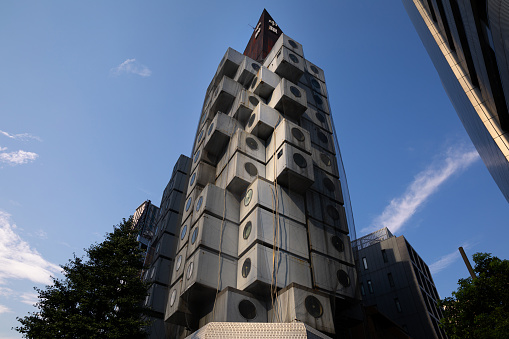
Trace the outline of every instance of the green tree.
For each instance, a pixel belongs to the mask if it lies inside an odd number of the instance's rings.
[[[149,286],[140,280],[140,272],[143,268],[142,255],[132,229],[132,217],[115,227],[113,232],[108,234],[102,243],[93,245],[86,250],[87,260],[75,257],[62,267],[64,279],[53,278],[53,284],[43,289],[34,288],[39,294],[36,306],[39,310],[21,318],[16,318],[22,325],[14,329],[27,338],[146,338],[145,328],[148,324],[145,317],[148,311],[143,304]]]
[[[447,297],[439,302],[439,307],[443,307],[444,317],[440,322],[450,339],[461,338],[480,338],[484,339],[493,338],[509,338],[509,261],[493,257],[488,253],[477,253],[472,256],[475,264],[476,279],[468,278],[458,280],[459,287],[457,291],[452,293],[452,297]]]

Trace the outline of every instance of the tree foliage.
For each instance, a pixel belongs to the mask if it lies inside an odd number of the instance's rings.
[[[508,338],[509,334],[509,261],[493,257],[488,253],[476,253],[473,257],[477,279],[468,278],[458,280],[459,287],[457,291],[452,293],[452,297],[447,297],[439,302],[439,306],[444,309],[444,318],[440,322],[450,339],[459,338]]]
[[[93,245],[85,251],[89,260],[75,257],[62,267],[64,279],[53,278],[53,284],[43,289],[34,288],[39,294],[36,306],[39,310],[21,318],[16,318],[22,325],[14,329],[27,338],[146,338],[144,328],[148,325],[144,317],[148,312],[143,303],[147,295],[148,285],[140,280],[140,272],[143,268],[142,255],[134,234],[131,230],[132,217],[115,227],[113,232],[108,234],[102,243]]]

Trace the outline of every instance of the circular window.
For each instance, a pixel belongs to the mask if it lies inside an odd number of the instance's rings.
[[[293,127],[295,128],[292,128],[291,132],[294,138],[299,141],[302,142],[305,140],[305,136],[300,129]]]
[[[317,89],[321,89],[319,82],[315,79],[311,79],[311,83],[313,87]]]
[[[299,60],[294,54],[290,53],[289,56],[290,60],[295,63],[299,63]]]
[[[317,67],[313,65],[310,66],[311,71],[315,73],[315,74],[319,74],[319,71]]]
[[[254,97],[255,96],[250,96],[248,100],[249,100],[249,101],[253,106],[257,106],[259,102],[258,98]]]
[[[196,163],[198,161],[200,153],[200,151],[199,149],[195,155],[194,159],[194,163]]]
[[[350,285],[350,279],[348,275],[344,270],[341,269],[337,271],[337,278],[340,284],[344,287],[349,287]]]
[[[316,112],[315,117],[316,115],[317,121],[318,119],[321,123],[325,123],[326,120],[324,115],[319,112]]]
[[[238,308],[240,313],[245,319],[250,320],[254,319],[256,316],[256,308],[254,304],[250,301],[245,299],[239,303]]]
[[[252,88],[254,88],[257,82],[257,77],[256,77],[252,80],[251,87]]]
[[[319,300],[315,297],[311,295],[310,295],[306,297],[305,302],[305,307],[309,314],[311,314],[314,318],[318,318],[322,316],[323,314],[323,308]]]
[[[288,42],[292,48],[298,48],[298,45],[292,40],[288,40]]]
[[[333,192],[335,191],[335,187],[333,182],[332,181],[332,180],[327,177],[324,177],[322,181],[324,186],[328,191]]]
[[[187,230],[187,225],[184,225],[181,231],[181,240],[183,240],[186,234]]]
[[[197,202],[196,207],[196,208],[197,213],[200,209],[203,202],[203,196],[200,196],[200,197]]]
[[[255,139],[251,138],[252,137],[247,137],[246,139],[246,143],[249,148],[253,150],[257,150],[258,148],[258,144]]]
[[[170,306],[173,306],[176,300],[176,296],[177,292],[176,290],[173,290],[170,297]]]
[[[258,171],[255,165],[250,162],[246,162],[244,167],[245,167],[246,172],[251,176],[256,176],[258,173]]]
[[[214,123],[210,123],[212,124],[209,126],[207,134],[210,135],[213,130],[214,126]]]
[[[325,144],[328,143],[328,139],[326,135],[320,131],[318,130],[317,129],[317,134],[319,141]]]
[[[343,252],[344,250],[344,245],[343,241],[337,236],[335,235],[331,237],[331,241],[334,248],[339,252]]]
[[[242,277],[246,278],[249,275],[251,267],[251,262],[250,258],[247,258],[244,262],[242,266],[242,269],[241,274],[242,272]]]
[[[301,93],[300,93],[299,89],[294,86],[290,86],[290,90],[293,95],[298,98],[301,97]]]
[[[187,212],[189,209],[192,203],[192,197],[189,197],[186,204],[186,208],[185,211]]]
[[[299,153],[294,153],[293,158],[294,162],[301,168],[306,168],[307,164],[306,159]]]
[[[191,244],[194,244],[197,238],[199,229],[200,228],[196,227],[193,232],[191,240]]]
[[[191,278],[193,272],[194,264],[195,263],[191,262],[188,267],[186,276],[188,280]]]
[[[318,96],[317,95],[313,95],[314,101],[315,99],[316,104],[321,106],[323,104],[323,100]]]
[[[329,216],[334,220],[338,220],[340,216],[338,211],[334,206],[330,205],[328,205],[326,209]]]
[[[193,185],[196,178],[196,171],[191,177],[190,182],[190,186],[191,186]]]
[[[204,130],[201,130],[201,131],[198,137],[198,144],[200,142],[203,136],[204,132]]]
[[[248,122],[247,126],[250,127],[252,126],[256,118],[256,114],[255,113],[251,114],[251,115]]]
[[[325,154],[323,153],[321,153],[320,156],[320,158],[323,164],[325,164],[327,166],[331,166],[332,162],[331,163],[331,158]]]
[[[182,263],[182,255],[178,255],[180,256],[178,257],[175,265],[175,270],[176,272],[179,271],[180,268]]]
[[[243,238],[247,240],[250,235],[252,229],[252,225],[251,221],[248,221],[244,227],[243,232]]]
[[[256,63],[252,63],[251,66],[255,71],[258,71],[260,69],[260,65]]]
[[[250,188],[246,193],[244,199],[244,205],[247,206],[250,204],[252,198],[253,192],[252,188],[251,190]]]

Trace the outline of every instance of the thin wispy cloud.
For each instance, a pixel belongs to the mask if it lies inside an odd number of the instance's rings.
[[[2,305],[1,305],[0,306],[0,314],[5,313],[13,312],[6,306]]]
[[[111,69],[110,73],[117,76],[124,74],[133,74],[138,75],[142,77],[149,77],[153,72],[146,66],[140,63],[134,59],[128,59],[126,60],[116,67]]]
[[[52,283],[50,276],[62,272],[60,267],[46,260],[34,249],[15,232],[16,226],[11,223],[9,214],[0,210],[0,284],[6,284],[7,280],[12,279],[27,279],[35,283],[48,284]]]
[[[0,151],[4,151],[7,150],[7,147],[1,147],[0,145]]]
[[[33,135],[29,133],[13,134],[0,130],[0,134],[2,134],[7,137],[11,139],[27,141],[26,140],[34,139],[32,140],[42,141],[42,139],[40,137]]]
[[[457,248],[456,250],[448,254],[441,257],[436,261],[430,265],[429,266],[430,271],[432,275],[436,274],[445,269],[454,263],[459,259],[461,258],[460,252]],[[470,248],[470,244],[465,244],[462,248],[466,249]]]
[[[37,293],[29,292],[25,292],[27,293],[22,293],[20,296],[21,302],[32,306],[38,302],[38,295]]]
[[[445,181],[455,174],[467,168],[480,158],[475,149],[456,146],[448,149],[440,158],[440,159],[421,172],[416,175],[414,179],[408,186],[402,196],[393,199],[380,215],[374,218],[372,225],[361,230],[361,232],[371,232],[384,227],[388,228],[394,233],[400,230],[405,224],[428,199],[432,194],[436,192]]]
[[[18,150],[20,151],[10,152],[6,152],[0,153],[0,161],[1,163],[5,163],[11,165],[16,165],[25,164],[34,161],[38,156],[38,154],[33,152],[26,152],[28,151]]]

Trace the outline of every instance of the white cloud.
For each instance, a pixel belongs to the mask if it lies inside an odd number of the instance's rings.
[[[128,74],[130,73],[138,75],[144,77],[149,77],[152,73],[152,71],[146,66],[137,62],[134,58],[132,59],[128,59],[126,60],[118,66],[114,68],[111,69],[111,73],[115,75]]]
[[[443,156],[441,160],[426,169],[415,176],[414,181],[410,183],[403,195],[393,199],[380,215],[374,218],[372,225],[361,230],[361,232],[371,232],[384,227],[388,227],[394,233],[401,229],[404,225],[416,212],[420,206],[424,204],[431,195],[436,192],[443,183],[454,174],[463,170],[479,159],[478,153],[473,149],[464,150],[464,147],[457,146],[449,149]]]
[[[0,296],[6,297],[11,295],[13,294],[13,290],[9,288],[5,287],[0,287]]]
[[[62,272],[59,266],[45,260],[35,249],[31,248],[27,242],[23,240],[14,231],[16,226],[10,224],[10,215],[0,210],[0,284],[5,284],[8,279],[27,279],[35,283],[48,284],[52,283],[50,276]]]
[[[23,293],[20,295],[21,301],[22,302],[31,306],[35,304],[39,301],[38,298],[38,294],[36,293],[30,292],[32,293],[27,292],[25,293]]]
[[[35,234],[42,239],[47,239],[47,233],[41,229],[39,229]]]
[[[27,141],[25,140],[33,139],[38,141],[42,141],[40,137],[33,135],[29,133],[13,134],[0,130],[0,134],[2,134],[7,137],[13,139]]]
[[[18,165],[27,163],[35,160],[38,156],[38,154],[33,152],[29,152],[21,150],[15,152],[4,153],[0,153],[0,162],[6,163],[12,165]]]
[[[4,151],[7,150],[7,147],[1,147],[0,145],[0,151]]]
[[[1,305],[0,306],[0,314],[5,313],[12,312],[7,306]]]
[[[443,256],[429,266],[430,272],[433,275],[443,270],[448,267],[456,261],[461,258],[461,256],[459,251],[458,249],[453,252]],[[469,244],[466,244],[462,246],[465,249],[471,248]]]

